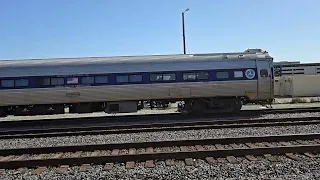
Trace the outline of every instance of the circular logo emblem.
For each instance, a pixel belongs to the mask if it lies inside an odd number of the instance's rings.
[[[253,79],[255,76],[255,71],[252,69],[247,69],[245,72],[245,76],[249,79]]]

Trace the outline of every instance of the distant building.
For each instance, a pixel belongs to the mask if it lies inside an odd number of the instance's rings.
[[[282,61],[278,62],[274,62],[274,65],[287,65],[300,64],[300,61]]]
[[[274,68],[275,76],[282,76],[287,75],[285,76],[302,75],[320,75],[320,63],[305,63],[301,64],[300,61],[282,61],[280,62],[274,62]]]

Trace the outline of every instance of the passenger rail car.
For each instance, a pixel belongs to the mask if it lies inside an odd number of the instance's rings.
[[[64,114],[65,108],[69,107],[69,113],[86,113],[102,111],[109,113],[116,113],[135,112],[143,108],[143,101],[180,102],[179,110],[184,113],[224,112],[239,111],[243,104],[252,102],[259,103],[270,103],[273,99],[273,59],[268,52],[258,49],[249,49],[243,52],[233,53],[167,55],[139,56],[79,58],[34,60],[12,60],[0,61],[0,116],[12,115]]]

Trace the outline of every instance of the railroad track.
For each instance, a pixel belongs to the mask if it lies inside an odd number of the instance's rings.
[[[150,168],[155,167],[155,161],[165,161],[167,165],[173,165],[176,160],[183,160],[187,166],[193,164],[195,159],[203,159],[210,163],[217,163],[217,158],[224,158],[230,163],[240,163],[236,157],[245,158],[250,161],[257,161],[261,157],[268,159],[270,161],[280,161],[279,155],[283,155],[294,160],[299,160],[304,157],[309,158],[320,158],[318,154],[320,151],[320,134],[300,134],[296,135],[262,136],[258,137],[240,137],[212,139],[170,141],[146,142],[115,144],[107,144],[76,146],[69,146],[34,148],[22,149],[8,149],[0,150],[0,169],[36,168],[34,173],[41,173],[49,166],[57,167],[57,171],[63,172],[67,170],[69,166],[80,166],[79,168],[85,171],[92,164],[103,164],[105,169],[109,169],[113,167],[114,163],[126,163],[126,168],[134,168],[136,162],[143,163],[145,167]]]
[[[29,120],[15,121],[0,121],[0,131],[7,129],[11,129],[16,128],[23,129],[32,127],[35,128],[62,127],[70,127],[78,125],[88,126],[108,124],[123,124],[140,122],[141,121],[164,122],[169,119],[170,121],[175,120],[186,121],[184,120],[199,118],[229,118],[250,117],[257,116],[265,114],[274,114],[293,113],[316,112],[320,112],[320,107],[311,107],[309,108],[297,108],[275,109],[251,110],[244,110],[238,113],[231,114],[209,114],[198,116],[197,115],[183,116],[179,113],[159,114],[134,115],[118,116],[108,116],[92,117],[72,118],[50,119]]]
[[[173,121],[169,123],[146,123],[123,125],[99,126],[66,128],[32,129],[11,130],[7,131],[0,131],[0,139],[7,139],[30,138],[36,138],[55,137],[70,136],[91,135],[114,134],[134,133],[145,132],[173,131],[184,130],[191,130],[212,129],[233,128],[256,127],[286,126],[301,125],[305,125],[320,124],[320,117],[301,117],[303,118],[261,119],[248,119],[226,120],[216,120],[208,118],[196,119],[189,122],[179,122]]]

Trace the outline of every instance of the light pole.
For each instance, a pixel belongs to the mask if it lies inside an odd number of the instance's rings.
[[[189,11],[189,8],[186,9],[186,10],[182,12],[182,24],[183,38],[183,42],[184,54],[186,54],[186,48],[185,35],[185,31],[184,16],[185,12]]]

